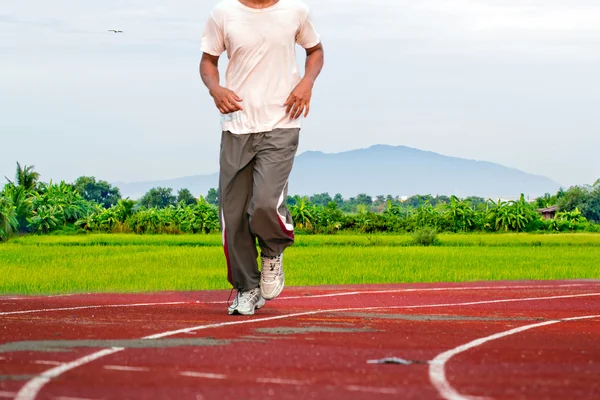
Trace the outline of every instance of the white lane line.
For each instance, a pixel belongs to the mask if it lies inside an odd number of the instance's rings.
[[[475,290],[490,289],[511,289],[534,288],[554,288],[575,287],[600,285],[600,282],[588,282],[590,283],[570,284],[544,285],[498,286],[465,288],[459,287],[427,288],[397,289],[384,290],[375,292],[361,291],[331,294],[322,295],[306,296],[280,297],[277,299],[291,299],[317,297],[329,297],[353,295],[367,293],[388,293],[395,292],[399,290],[404,291],[414,291],[459,290],[466,290],[471,289]],[[78,296],[90,296],[98,293],[78,293],[74,294],[67,294],[44,296],[9,297],[0,297],[0,300],[28,300]],[[209,302],[212,303],[223,303],[221,302]]]
[[[13,297],[0,297],[0,299],[17,300],[28,300],[37,299],[44,298],[42,299],[51,298],[66,297],[82,295],[89,295],[93,293],[84,293],[82,294],[62,294],[58,295],[38,296],[40,295],[34,296]]]
[[[496,290],[550,288],[563,288],[587,286],[588,287],[596,283],[587,283],[585,284],[570,284],[548,285],[530,285],[508,286],[485,286],[463,287],[420,288],[394,289],[371,291],[361,291],[334,293],[320,295],[279,297],[278,300],[289,300],[302,299],[321,298],[370,294],[400,293],[411,292],[448,291],[490,290]],[[191,301],[186,302],[145,303],[135,304],[103,305],[78,306],[74,307],[28,310],[5,312],[0,312],[0,316],[21,314],[62,311],[69,311],[87,309],[113,308],[140,307],[145,306],[168,305],[195,304],[227,304],[227,301],[215,301],[211,302]]]
[[[404,309],[430,308],[456,306],[463,306],[527,301],[549,300],[560,299],[585,297],[600,296],[600,293],[587,293],[585,294],[541,297],[506,299],[454,303],[432,304],[421,305],[365,307],[321,310],[280,315],[272,317],[244,320],[205,325],[171,331],[148,336],[141,339],[155,339],[207,329],[235,325],[245,324],[296,317],[320,314],[332,312],[345,312],[367,310],[381,310]]]
[[[425,305],[407,306],[395,306],[351,308],[320,310],[288,314],[278,316],[252,319],[239,320],[228,322],[205,325],[165,332],[141,338],[148,340],[157,339],[195,331],[213,328],[217,328],[234,325],[251,324],[260,322],[291,318],[303,316],[332,313],[372,310],[428,308],[503,303],[510,302],[533,301],[558,299],[600,296],[600,293],[585,293],[587,294],[557,296],[519,299],[521,298],[472,302],[454,303]],[[15,400],[33,400],[46,383],[55,378],[68,371],[103,357],[125,350],[124,348],[113,347],[99,351],[73,361],[51,369],[39,376],[35,377],[26,383],[19,392]]]
[[[14,399],[17,394],[17,393],[10,392],[4,391],[0,391],[0,398],[7,398]]]
[[[165,302],[163,303],[149,303],[129,304],[107,305],[96,305],[86,306],[70,307],[62,308],[46,309],[28,310],[5,312],[0,312],[0,316],[9,315],[23,314],[34,313],[49,312],[60,311],[68,311],[88,309],[114,308],[135,307],[153,306],[164,305],[171,305],[192,304],[192,302]]]
[[[289,380],[285,379],[271,378],[259,378],[255,380],[258,383],[269,383],[274,384],[289,385],[293,385],[297,386],[306,385],[310,383],[309,381]]]
[[[33,362],[34,364],[45,365],[52,365],[57,366],[55,365],[60,365],[63,363],[56,361],[38,360],[37,360]]]
[[[440,354],[433,359],[430,363],[429,370],[429,375],[430,381],[444,399],[451,400],[472,400],[473,397],[460,394],[458,391],[451,386],[447,379],[445,371],[445,366],[450,359],[456,355],[481,345],[487,342],[502,338],[532,329],[568,321],[573,321],[589,319],[600,318],[600,315],[594,315],[590,316],[585,316],[561,319],[548,321],[524,326],[478,339],[472,341]]]
[[[40,375],[27,382],[16,395],[15,400],[30,399],[34,399],[44,385],[50,381],[50,380],[59,376],[65,372],[86,364],[100,358],[125,350],[124,348],[114,347],[113,348],[105,349],[91,354],[68,363],[61,364],[61,365],[46,371]]]
[[[222,380],[227,379],[227,375],[208,373],[204,373],[189,371],[182,371],[184,372],[180,372],[180,375],[188,377],[202,378],[209,379],[217,379]]]
[[[369,393],[386,394],[394,395],[395,394],[399,394],[398,390],[394,388],[382,388],[370,387],[350,385],[351,386],[346,386],[345,389],[352,391]]]
[[[150,368],[144,367],[131,367],[127,366],[111,365],[106,365],[102,368],[109,370],[122,371],[141,372],[145,372],[150,371]]]
[[[350,296],[366,294],[379,294],[396,293],[419,292],[442,291],[463,291],[474,290],[478,291],[485,290],[497,290],[520,289],[530,289],[561,288],[565,288],[597,285],[599,284],[573,284],[551,285],[530,285],[508,286],[484,286],[462,287],[422,288],[392,289],[368,291],[361,291],[334,293],[318,295],[296,296],[278,297],[277,300],[290,300],[303,299],[322,298],[344,296]],[[226,301],[212,301],[208,304],[224,304],[229,303]]]

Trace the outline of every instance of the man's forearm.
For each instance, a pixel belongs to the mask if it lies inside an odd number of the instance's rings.
[[[209,59],[203,57],[200,63],[200,73],[202,81],[209,90],[211,92],[220,85],[220,77],[218,67],[214,62]]]
[[[324,52],[322,47],[313,51],[307,55],[305,66],[305,74],[303,79],[307,80],[314,84],[322,69],[324,64]]]

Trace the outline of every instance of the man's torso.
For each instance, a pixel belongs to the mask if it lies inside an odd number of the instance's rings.
[[[298,0],[281,0],[274,5],[265,9],[252,9],[243,5],[237,0],[225,0],[218,4],[213,11],[213,16],[222,26],[224,41],[229,60],[226,76],[226,86],[244,100],[240,103],[244,110],[223,116],[223,129],[236,133],[249,133],[270,131],[277,128],[300,128],[301,120],[290,121],[283,105],[290,93],[300,80],[295,53],[296,38],[302,22],[308,14],[308,8]]]

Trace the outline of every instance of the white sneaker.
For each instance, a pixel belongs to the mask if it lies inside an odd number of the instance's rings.
[[[284,274],[282,262],[283,254],[276,257],[261,257],[262,261],[262,265],[260,285],[262,296],[267,300],[271,300],[280,295],[284,287]]]
[[[228,308],[229,315],[237,314],[242,315],[254,315],[256,309],[262,308],[265,304],[265,300],[261,294],[260,288],[256,288],[249,291],[238,291],[236,296],[232,304]]]

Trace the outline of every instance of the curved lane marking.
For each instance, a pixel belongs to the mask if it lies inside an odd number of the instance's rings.
[[[600,315],[593,315],[591,316],[584,316],[554,320],[528,325],[517,328],[478,339],[472,341],[440,354],[433,359],[430,363],[429,370],[429,375],[430,381],[444,399],[451,400],[470,400],[480,398],[480,397],[467,396],[460,393],[450,385],[447,379],[445,371],[445,366],[450,359],[456,355],[491,341],[532,329],[568,321],[575,321],[589,319],[600,318]]]
[[[414,292],[443,291],[493,290],[527,289],[548,288],[562,288],[588,286],[592,286],[594,284],[563,284],[561,285],[531,285],[509,286],[485,286],[463,287],[419,288],[397,289],[392,289],[372,291],[361,291],[334,293],[320,295],[298,296],[279,297],[278,300],[289,300],[302,299],[321,298],[369,294],[403,293]],[[175,302],[153,303],[106,305],[97,305],[41,309],[4,312],[0,312],[0,316],[45,312],[66,311],[89,309],[113,308],[151,306],[162,305],[200,304],[227,304],[227,301],[216,301],[203,303],[199,301],[188,301],[186,302]]]
[[[333,313],[358,311],[426,308],[460,306],[502,303],[513,302],[532,301],[600,296],[600,293],[587,293],[583,294],[530,298],[522,298],[456,303],[424,305],[375,307],[349,308],[321,310],[288,314],[277,316],[242,320],[198,326],[160,333],[144,337],[141,339],[151,340],[207,329],[235,325],[251,324],[260,322],[291,318],[311,315]],[[14,400],[33,400],[46,383],[68,371],[84,365],[103,357],[125,350],[125,348],[119,347],[113,347],[96,352],[70,362],[62,364],[60,366],[50,369],[28,381],[21,389]]]
[[[98,359],[124,350],[124,348],[113,347],[113,348],[102,350],[70,362],[62,364],[45,372],[29,381],[16,395],[15,400],[20,399],[34,399],[43,386],[52,379],[55,378],[68,371]]]
[[[344,296],[367,294],[381,294],[398,293],[442,291],[463,291],[474,290],[478,291],[483,290],[496,290],[519,289],[556,288],[578,287],[585,286],[593,286],[590,284],[564,284],[562,285],[535,285],[501,286],[484,286],[462,287],[449,287],[427,288],[386,289],[384,290],[363,291],[345,292],[319,295],[299,296],[291,296],[280,298],[277,300],[303,299]]]

